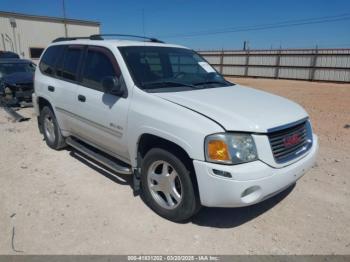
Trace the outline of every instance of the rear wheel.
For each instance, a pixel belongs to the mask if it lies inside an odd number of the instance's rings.
[[[63,148],[66,144],[65,143],[64,138],[61,133],[55,116],[51,108],[47,106],[46,106],[41,110],[40,115],[40,121],[44,136],[46,142],[49,147],[56,150]]]
[[[187,219],[194,215],[198,211],[199,203],[192,183],[190,171],[178,157],[163,149],[155,148],[149,151],[145,156],[142,163],[141,172],[141,185],[143,197],[146,203],[159,215],[173,221],[182,221]]]

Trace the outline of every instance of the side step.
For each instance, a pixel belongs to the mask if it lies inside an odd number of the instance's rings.
[[[128,174],[128,175],[133,173],[130,167],[124,166],[117,163],[111,159],[98,153],[76,140],[70,137],[68,137],[65,142],[69,145],[85,155],[89,157],[107,167],[120,174],[124,174],[124,175]]]

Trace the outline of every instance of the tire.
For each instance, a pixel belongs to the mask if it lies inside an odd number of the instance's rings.
[[[200,207],[198,195],[195,192],[189,168],[175,155],[161,148],[154,148],[147,152],[141,164],[141,192],[143,199],[148,206],[159,215],[169,220],[176,222],[180,222],[188,219],[198,212]]]
[[[64,137],[62,135],[56,118],[55,115],[50,107],[46,106],[41,110],[40,115],[40,122],[44,136],[45,141],[48,146],[53,149],[58,150],[66,146]]]

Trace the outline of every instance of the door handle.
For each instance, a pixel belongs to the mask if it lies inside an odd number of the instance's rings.
[[[53,92],[55,91],[55,87],[51,86],[48,86],[48,91]]]
[[[86,97],[82,95],[78,95],[78,100],[81,102],[85,102],[86,101]]]

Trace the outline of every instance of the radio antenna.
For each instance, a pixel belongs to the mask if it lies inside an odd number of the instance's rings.
[[[145,35],[145,21],[144,8],[142,8],[142,27],[143,35],[145,38],[146,33]]]

